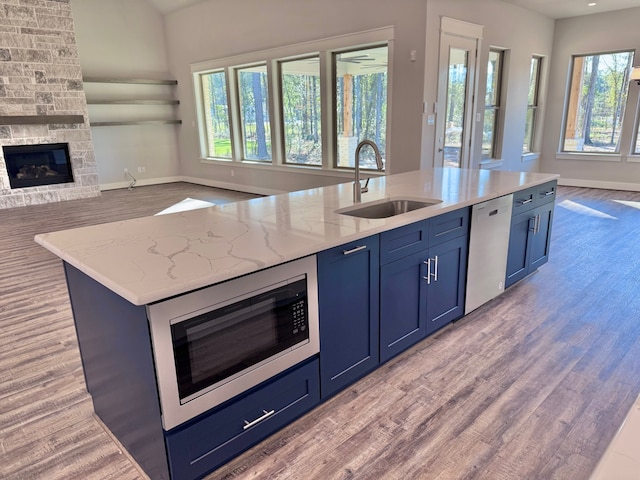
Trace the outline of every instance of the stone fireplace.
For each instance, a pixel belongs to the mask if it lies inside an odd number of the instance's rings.
[[[0,209],[99,196],[97,172],[78,55],[73,27],[70,0],[31,0],[18,2],[7,0],[0,0],[0,144],[3,148],[0,152]],[[29,186],[10,180],[10,168],[15,177],[15,166],[6,164],[5,150],[11,152],[14,147],[29,147],[47,145],[54,149],[61,145],[65,145],[71,171],[64,181],[57,182],[35,181]],[[47,169],[57,171],[55,158],[54,164],[44,168],[44,160],[37,161],[41,166],[25,167],[22,176],[54,177]]]

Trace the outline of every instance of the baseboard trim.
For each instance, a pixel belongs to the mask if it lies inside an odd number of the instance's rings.
[[[147,186],[160,184],[180,182],[185,178],[180,176],[176,176],[174,177],[167,177],[148,179],[136,179],[134,186],[134,188],[138,186]],[[128,188],[131,184],[131,180],[127,181],[105,184],[100,184],[99,187],[100,191],[104,191],[108,190]]]
[[[185,182],[201,185],[225,189],[260,195],[274,195],[288,193],[287,191],[245,185],[213,180],[190,177],[182,177]]]
[[[591,180],[575,179],[561,178],[558,179],[558,184],[564,186],[591,188],[628,191],[640,191],[640,184],[636,183],[616,182]]]
[[[184,176],[177,176],[173,177],[168,177],[149,179],[137,179],[133,188],[140,186],[146,186],[169,183],[184,182],[200,185],[248,193],[260,195],[275,195],[289,192],[286,191],[245,185],[200,178]],[[128,188],[132,181],[125,181],[106,184],[99,184],[100,191]]]

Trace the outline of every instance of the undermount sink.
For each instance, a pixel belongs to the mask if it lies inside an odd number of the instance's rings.
[[[390,217],[441,203],[441,200],[418,200],[402,198],[392,198],[381,201],[376,201],[363,204],[359,204],[341,209],[335,211],[336,213],[363,218],[373,219]]]

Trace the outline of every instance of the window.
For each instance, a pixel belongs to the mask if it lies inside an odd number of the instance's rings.
[[[267,69],[266,65],[258,65],[237,70],[237,75],[240,115],[242,131],[243,155],[244,160],[271,161],[271,141],[268,102]]]
[[[485,99],[485,107],[483,131],[482,154],[483,158],[497,158],[499,154],[497,146],[498,140],[498,131],[500,116],[500,103],[502,80],[502,74],[504,51],[495,49],[490,49],[487,71],[487,81]]]
[[[282,96],[282,113],[285,151],[284,162],[294,164],[321,165],[322,161],[321,132],[320,72],[319,57],[318,56],[299,60],[280,62]]]
[[[537,118],[538,100],[540,85],[540,76],[542,58],[534,55],[531,60],[528,97],[525,132],[523,147],[523,153],[527,154],[533,152],[535,136],[535,130]]]
[[[388,57],[388,46],[383,46],[334,54],[336,78],[336,91],[338,138],[338,146],[336,160],[336,167],[353,167],[355,150],[359,142],[366,139],[374,141],[379,148],[384,160],[386,141],[387,81]],[[371,148],[362,149],[361,168],[376,169],[375,155]]]
[[[384,159],[387,137],[388,86],[391,82],[388,66],[392,50],[393,26],[369,31],[249,53],[191,65],[196,97],[201,155],[207,160],[223,160],[256,168],[274,167],[314,173],[320,170],[341,177],[337,170],[352,168],[356,147],[364,138],[376,142]],[[367,148],[362,151],[361,168],[376,169],[374,152]]]
[[[227,98],[226,79],[224,71],[219,71],[201,75],[200,79],[203,94],[204,112],[206,132],[206,141],[207,155],[211,157],[230,159],[232,156],[229,117]]]
[[[628,80],[633,60],[633,51],[625,51],[591,55],[573,56],[563,140],[563,152],[615,153],[620,151],[619,141],[628,91]]]

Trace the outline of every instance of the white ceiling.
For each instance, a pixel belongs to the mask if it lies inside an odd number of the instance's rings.
[[[505,2],[520,6],[524,8],[538,12],[555,19],[571,17],[635,7],[640,7],[640,0],[503,0]],[[597,4],[594,6],[587,6],[592,2]]]
[[[640,0],[502,0],[543,14],[551,18],[563,18],[591,14],[640,6]],[[166,14],[203,1],[205,0],[147,0],[151,3],[163,13]],[[598,4],[589,8],[587,4],[592,1]]]

